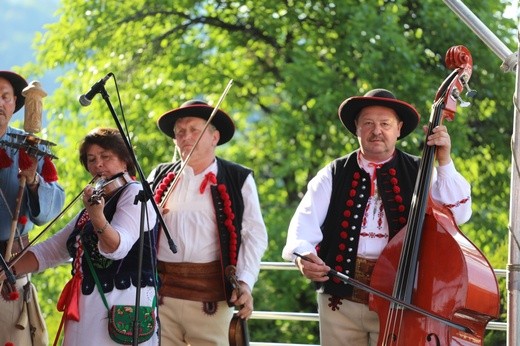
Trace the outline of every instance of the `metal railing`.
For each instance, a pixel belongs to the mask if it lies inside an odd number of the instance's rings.
[[[318,313],[281,312],[275,311],[253,311],[251,319],[264,320],[278,320],[301,321],[310,321],[315,322],[319,320]],[[261,270],[298,270],[293,263],[285,262],[261,262]],[[304,344],[271,343],[262,342],[251,342],[251,346],[318,346],[320,345]],[[492,322],[494,321],[488,323],[486,329],[507,332],[507,322]],[[497,278],[506,277],[506,269],[495,269],[494,271]]]

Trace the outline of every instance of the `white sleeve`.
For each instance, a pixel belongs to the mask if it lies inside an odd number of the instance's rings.
[[[456,169],[452,160],[449,164],[442,166],[438,166],[436,169],[436,176],[434,176],[431,192],[431,196],[433,200],[441,204],[451,210],[455,220],[458,225],[462,224],[468,221],[472,214],[471,186],[463,176],[456,170]]]
[[[306,252],[316,253],[315,247],[323,238],[321,230],[321,226],[325,219],[329,207],[332,190],[332,176],[331,165],[327,165],[318,172],[316,176],[312,178],[307,187],[307,191],[302,199],[291,220],[289,226],[286,244],[282,252],[282,257],[288,261],[293,261],[294,257],[293,252],[301,253]]]
[[[67,240],[73,230],[79,215],[78,214],[62,229],[54,235],[46,240],[31,247],[29,251],[35,255],[39,265],[37,272],[40,272],[48,268],[54,267],[65,262],[71,258],[67,249]]]
[[[261,259],[268,245],[268,238],[265,224],[262,215],[256,185],[251,173],[247,178],[242,188],[242,192],[244,203],[244,210],[241,233],[242,239],[241,245],[237,262],[237,279],[247,283],[251,290],[257,280],[260,269]]]
[[[120,260],[126,256],[140,236],[141,222],[145,232],[150,230],[155,224],[156,220],[156,214],[150,201],[147,202],[145,216],[143,220],[141,220],[141,202],[135,203],[136,197],[142,188],[142,184],[130,184],[121,194],[118,200],[116,210],[110,223],[111,227],[119,233],[120,237],[120,243],[117,249],[111,253],[107,253],[103,252],[98,243],[98,251],[105,257],[114,260]]]

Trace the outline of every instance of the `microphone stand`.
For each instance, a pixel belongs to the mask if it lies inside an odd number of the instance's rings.
[[[124,142],[130,154],[139,176],[146,196],[146,200],[150,199],[152,201],[152,205],[155,211],[162,228],[167,239],[170,250],[174,253],[177,253],[177,249],[175,243],[171,237],[166,224],[158,207],[153,198],[153,193],[147,181],[145,180],[144,175],[139,163],[136,158],[135,154],[127,138],[115,111],[109,99],[109,96],[104,86],[102,86],[100,92],[101,95],[105,101],[113,117],[117,127],[122,136]]]
[[[131,145],[112,105],[109,99],[109,96],[103,84],[100,89],[100,93],[105,101],[122,136],[124,142],[127,147],[140,178],[141,183],[143,188],[136,197],[135,202],[141,201],[140,239],[138,265],[138,274],[136,286],[136,292],[135,313],[133,327],[133,345],[138,345],[138,312],[140,305],[140,300],[143,253],[144,245],[144,215],[146,208],[146,201],[151,200],[158,219],[166,237],[170,248],[173,253],[177,253],[177,249],[170,235],[161,213],[153,197],[151,187],[145,179],[142,169],[139,164]]]
[[[133,346],[138,346],[139,320],[139,311],[141,291],[142,269],[142,265],[144,249],[144,220],[146,208],[146,197],[142,190],[141,190],[136,197],[133,204],[141,203],[140,226],[140,236],[138,258],[138,263],[137,282],[139,285],[136,289],[135,308],[133,325],[132,342]]]

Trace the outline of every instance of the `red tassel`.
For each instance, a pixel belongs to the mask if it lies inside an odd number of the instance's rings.
[[[54,182],[58,180],[58,176],[56,168],[49,156],[45,156],[41,174],[43,178],[46,182]]]
[[[18,300],[20,295],[19,296],[19,292],[17,290],[13,290],[15,291],[10,292],[9,297],[9,299],[15,301],[13,300]]]
[[[21,149],[19,151],[19,167],[21,170],[25,170],[30,168],[32,164],[32,161],[30,157],[25,150]]]
[[[26,225],[28,220],[27,216],[23,215],[21,215],[18,219],[18,223],[22,225]]]
[[[69,320],[80,321],[79,302],[79,295],[81,291],[82,279],[81,275],[77,273],[70,279],[64,287],[60,295],[59,299],[57,303],[57,310],[64,313],[64,318]]]
[[[6,342],[4,346],[14,346],[16,345],[12,342]]]
[[[0,148],[0,169],[10,167],[13,162],[11,158],[7,155],[6,151],[2,148]]]

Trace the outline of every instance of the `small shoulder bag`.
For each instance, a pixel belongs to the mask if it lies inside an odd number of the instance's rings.
[[[89,254],[85,250],[85,256],[95,282],[104,304],[108,311],[108,331],[112,340],[118,344],[129,345],[133,345],[133,333],[135,317],[136,316],[135,305],[113,305],[110,309],[109,307],[99,279],[93,266]],[[153,305],[149,307],[140,306],[138,312],[138,343],[144,342],[150,339],[155,331],[156,327],[155,308],[156,302],[154,297]]]

